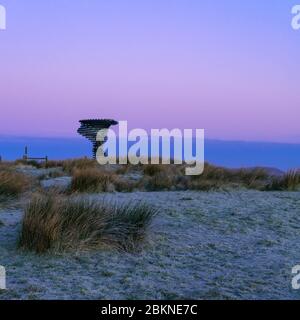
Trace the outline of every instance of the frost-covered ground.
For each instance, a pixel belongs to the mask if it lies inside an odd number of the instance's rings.
[[[18,251],[16,245],[22,214],[22,209],[0,207],[0,220],[5,224],[0,227],[0,265],[6,266],[8,290],[0,293],[0,299],[195,299],[300,299],[300,292],[291,289],[291,268],[296,264],[300,264],[300,193],[243,191],[232,192],[151,192],[120,193],[92,196],[96,198],[110,198],[114,201],[141,200],[149,202],[159,208],[159,213],[150,232],[150,238],[143,251],[135,255],[115,252],[93,252],[66,254],[55,256],[39,256]]]

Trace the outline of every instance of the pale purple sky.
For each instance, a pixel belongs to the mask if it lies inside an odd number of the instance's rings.
[[[27,0],[0,0],[7,10],[7,31],[0,31],[0,135],[51,136],[75,136],[79,118],[113,118],[117,120],[129,120],[129,127],[152,128],[205,128],[207,137],[222,139],[300,142],[299,118],[300,114],[300,31],[294,31],[291,27],[291,9],[297,0],[254,0],[250,1],[230,0],[104,0],[53,0],[49,1]]]

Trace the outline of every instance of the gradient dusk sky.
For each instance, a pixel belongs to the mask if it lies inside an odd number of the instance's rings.
[[[117,120],[129,120],[129,127],[152,128],[205,128],[207,137],[216,139],[300,142],[300,32],[291,28],[291,10],[300,0],[156,0],[53,0],[49,1],[33,0],[0,0],[7,10],[7,31],[0,31],[0,135],[43,136],[75,136],[80,118],[113,118]]]

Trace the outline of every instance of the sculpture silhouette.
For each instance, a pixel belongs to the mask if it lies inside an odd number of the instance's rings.
[[[90,119],[88,120],[80,120],[81,127],[79,128],[77,132],[81,135],[88,139],[92,143],[93,147],[92,151],[93,153],[93,158],[95,159],[98,148],[105,142],[103,141],[96,141],[98,132],[101,130],[107,130],[113,125],[117,125],[118,123],[117,121],[110,119]],[[104,135],[106,134],[104,131]]]

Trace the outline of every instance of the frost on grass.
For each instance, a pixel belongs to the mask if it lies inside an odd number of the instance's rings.
[[[114,248],[127,251],[131,251],[139,247],[147,234],[147,230],[151,223],[152,219],[156,215],[156,210],[149,206],[143,203],[137,203],[114,204],[102,201],[102,202],[93,201],[86,199],[71,197],[64,197],[58,194],[52,193],[45,194],[35,194],[26,208],[19,242],[21,248],[39,253],[43,253],[49,251],[59,252],[72,249],[81,250],[104,247]]]
[[[78,252],[71,251],[56,255],[50,254],[38,255],[32,252],[17,249],[16,245],[23,219],[23,211],[18,209],[0,209],[0,218],[5,224],[0,230],[0,264],[6,267],[8,274],[6,291],[0,294],[0,299],[236,299],[299,299],[299,292],[291,287],[291,268],[300,262],[299,222],[300,192],[263,192],[244,190],[236,190],[232,192],[207,192],[189,191],[167,192],[143,192],[83,195],[81,197],[100,202],[104,199],[110,203],[123,203],[129,201],[133,203],[146,202],[159,208],[159,214],[155,219],[147,244],[137,253],[132,254],[115,250],[89,250]]]

